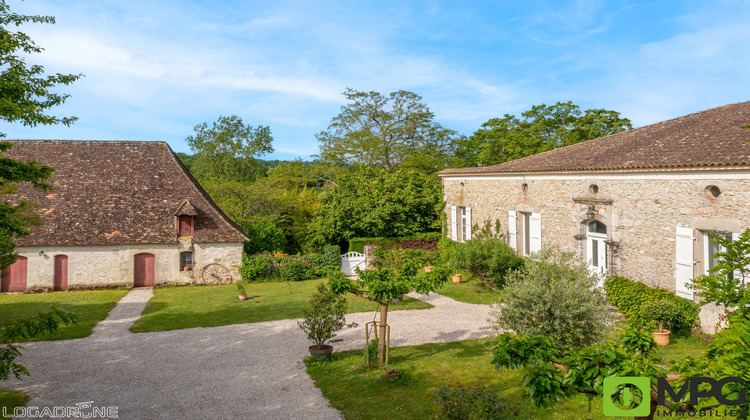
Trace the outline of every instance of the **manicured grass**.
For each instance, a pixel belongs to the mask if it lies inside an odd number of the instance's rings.
[[[2,416],[3,410],[9,414],[13,413],[14,407],[20,407],[25,406],[29,398],[27,395],[22,392],[17,391],[7,390],[0,389],[0,417]]]
[[[60,340],[85,337],[90,335],[94,326],[106,317],[110,311],[116,304],[129,290],[125,289],[82,291],[32,294],[0,294],[0,326],[8,325],[20,320],[34,317],[41,312],[49,312],[52,307],[72,313],[77,317],[77,324],[71,325],[62,325],[56,332],[43,335],[28,341]]]
[[[207,286],[189,286],[158,288],[154,290],[154,296],[147,305],[142,316],[130,330],[134,332],[145,332],[197,327],[206,327],[303,317],[302,312],[319,283],[328,281],[320,279],[300,282],[281,282],[250,284],[245,287],[249,300],[238,301],[235,285]],[[375,311],[377,304],[348,294],[349,313]],[[401,303],[389,306],[389,310],[422,309],[433,307],[432,305],[406,297]]]
[[[364,368],[362,351],[335,353],[330,360],[320,362],[307,359],[307,371],[334,407],[342,411],[347,419],[375,419],[388,418],[411,419],[435,418],[437,407],[433,393],[441,385],[463,385],[469,387],[483,385],[494,388],[497,393],[520,409],[520,419],[605,419],[602,413],[602,398],[593,398],[590,411],[588,398],[581,394],[574,396],[551,408],[544,409],[535,406],[522,386],[523,371],[502,368],[497,372],[490,363],[492,356],[488,346],[492,338],[459,342],[392,348],[390,354],[390,365],[402,371],[405,377],[402,383],[390,384],[381,378],[382,370],[376,369],[368,370]],[[690,355],[698,355],[708,347],[701,339],[689,339],[676,340],[671,346],[658,350],[665,361],[668,357],[678,358]]]
[[[450,281],[437,290],[438,293],[451,298],[455,300],[467,303],[480,304],[490,304],[497,303],[499,298],[499,294],[491,291],[478,280],[464,274],[460,284],[456,284]]]

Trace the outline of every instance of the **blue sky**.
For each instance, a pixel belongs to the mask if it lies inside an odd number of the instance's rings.
[[[12,138],[164,140],[177,152],[191,152],[184,141],[197,123],[214,121],[221,115],[240,115],[247,124],[271,126],[276,152],[269,156],[276,159],[308,158],[319,149],[314,134],[325,129],[345,102],[341,93],[347,88],[388,92],[403,89],[420,94],[442,124],[469,136],[489,118],[521,112],[536,104],[570,100],[582,107],[614,109],[639,126],[730,103],[750,100],[750,1],[527,1],[445,2],[440,1],[314,2],[287,1],[259,2],[227,1],[9,0],[12,10],[20,13],[54,15],[57,25],[27,25],[21,28],[46,50],[28,61],[44,65],[48,72],[83,73],[86,77],[60,90],[73,96],[53,113],[80,118],[72,127],[54,126],[30,128],[0,122],[0,130]]]

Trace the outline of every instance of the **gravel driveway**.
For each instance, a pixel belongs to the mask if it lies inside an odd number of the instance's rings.
[[[285,320],[207,328],[195,328],[162,332],[133,334],[127,330],[139,316],[153,293],[151,289],[134,289],[118,303],[106,320],[99,323],[90,337],[72,340],[28,343],[21,361],[33,374],[22,381],[5,381],[2,387],[24,391],[31,396],[28,407],[74,406],[78,403],[91,402],[93,406],[117,406],[119,419],[341,419],[341,414],[331,407],[306,373],[302,361],[309,345],[296,320]],[[430,309],[389,312],[392,346],[464,340],[485,336],[489,307],[458,302],[440,295],[413,296],[436,306]],[[364,324],[374,318],[372,313],[349,314],[346,321],[359,323],[360,327],[342,331],[339,336],[345,340],[336,344],[335,350],[362,348],[364,341]]]

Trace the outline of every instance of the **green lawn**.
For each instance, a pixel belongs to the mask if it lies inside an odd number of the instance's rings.
[[[464,274],[462,279],[462,283],[454,284],[451,280],[436,291],[438,293],[451,298],[455,300],[467,303],[480,304],[490,304],[497,303],[499,296],[498,294],[489,290],[478,280]]]
[[[72,313],[77,317],[78,323],[74,325],[62,326],[58,331],[37,337],[29,341],[56,340],[78,338],[89,336],[95,324],[104,319],[116,304],[129,290],[125,289],[84,291],[30,294],[0,294],[0,326],[8,325],[22,319],[32,318],[41,312],[47,312],[53,307]]]
[[[390,384],[380,378],[382,369],[364,370],[362,351],[335,353],[330,361],[319,362],[307,359],[307,371],[334,407],[342,411],[347,419],[418,419],[435,418],[436,410],[433,393],[440,385],[454,385],[461,384],[469,387],[483,385],[494,388],[500,396],[519,407],[521,419],[603,419],[601,398],[594,398],[589,412],[588,399],[582,395],[575,396],[552,408],[546,409],[535,407],[522,388],[522,371],[503,369],[496,371],[490,363],[492,357],[488,345],[492,339],[481,339],[459,342],[392,348],[390,354],[390,364],[403,372],[406,379],[403,384]],[[698,354],[708,346],[700,340],[685,339],[675,341],[671,346],[660,351],[664,359],[681,355]]]
[[[198,327],[207,327],[303,317],[302,312],[319,283],[328,281],[320,279],[298,282],[253,283],[246,286],[249,301],[238,301],[235,285],[207,286],[185,286],[158,288],[154,290],[154,296],[147,305],[142,316],[130,330],[134,332],[146,332]],[[377,304],[348,294],[349,313],[375,311]],[[407,297],[401,303],[389,306],[389,310],[424,309],[433,306]]]
[[[26,394],[18,391],[6,390],[0,389],[0,418],[2,415],[4,409],[9,414],[13,413],[13,409],[16,407],[20,407],[25,406],[29,398]]]

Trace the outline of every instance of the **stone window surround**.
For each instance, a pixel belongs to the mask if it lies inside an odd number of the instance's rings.
[[[588,224],[593,221],[597,221],[605,225],[607,229],[607,239],[604,241],[607,246],[607,268],[609,273],[616,275],[620,267],[619,242],[613,240],[614,231],[616,227],[611,223],[608,216],[612,214],[612,210],[613,200],[594,198],[588,193],[586,197],[573,198],[574,205],[579,206],[577,218],[578,220],[578,233],[574,235],[577,245],[577,249],[583,263],[588,264],[589,255],[587,250],[588,230]],[[589,209],[593,204],[596,210],[592,218],[588,215]],[[598,183],[590,180],[587,184],[587,190],[589,185]]]

